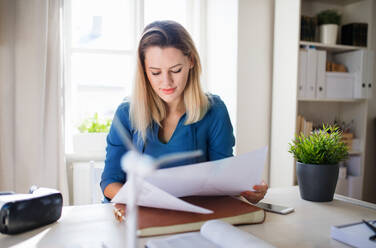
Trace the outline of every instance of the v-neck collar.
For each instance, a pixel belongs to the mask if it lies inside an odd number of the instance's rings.
[[[158,142],[163,145],[167,145],[171,143],[171,141],[174,137],[183,120],[184,118],[185,120],[186,113],[184,113],[180,118],[176,126],[174,131],[169,140],[165,143],[160,140],[159,135],[160,126],[157,123],[156,126],[157,126],[155,135]]]

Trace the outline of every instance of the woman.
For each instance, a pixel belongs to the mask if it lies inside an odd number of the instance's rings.
[[[201,88],[200,81],[201,66],[199,56],[190,35],[180,24],[172,21],[157,21],[146,26],[139,43],[135,84],[131,100],[123,103],[118,107],[115,115],[121,121],[133,143],[140,151],[154,157],[159,157],[169,153],[198,150],[203,152],[202,157],[180,161],[163,166],[164,168],[220,159],[233,156],[233,148],[235,141],[233,134],[233,130],[225,104],[218,96],[204,94]],[[126,174],[121,170],[120,160],[123,154],[127,151],[113,125],[107,138],[107,152],[104,171],[102,175],[101,187],[107,200],[112,199],[126,181]],[[241,194],[254,204],[263,198],[267,190],[267,184],[253,186],[256,191],[246,191]]]

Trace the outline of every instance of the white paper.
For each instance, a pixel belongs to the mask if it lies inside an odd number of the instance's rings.
[[[254,185],[261,183],[266,157],[267,147],[266,147],[241,155],[219,160],[190,165],[158,170],[157,172],[145,179],[147,181],[159,188],[177,197],[196,195],[239,195],[242,191],[251,190]]]
[[[230,248],[234,247],[241,248],[255,247],[260,248],[273,248],[275,247],[258,238],[248,233],[225,222],[218,220],[211,220],[206,222],[201,228],[200,232],[203,237],[220,247],[226,248]]]
[[[336,240],[354,247],[371,248],[372,248],[376,247],[375,242],[370,240],[369,239],[370,236],[374,235],[374,232],[362,222],[358,222],[360,223],[355,223],[346,225],[338,226],[332,226],[331,229],[331,237]],[[376,221],[369,221],[370,224],[375,225]]]
[[[195,233],[187,233],[174,235],[166,238],[153,239],[148,241],[147,243],[147,247],[150,248],[172,248],[176,247],[183,248],[193,248],[191,247],[200,248],[220,248],[222,247],[216,245],[205,238],[198,232],[193,232]]]
[[[200,232],[181,234],[171,236],[166,238],[154,239],[147,241],[147,247],[154,248],[169,248],[173,247],[186,248],[190,247],[201,248],[234,248],[232,247],[241,248],[273,248],[275,247],[262,240],[225,222],[218,220],[212,220],[206,222],[201,228]]]
[[[203,211],[203,208],[184,202],[176,197],[196,195],[238,195],[244,191],[251,190],[254,185],[261,183],[266,157],[267,147],[260,149],[241,155],[220,160],[213,161],[190,165],[158,170],[157,172],[152,175],[145,178],[145,183],[139,184],[140,190],[138,194],[138,205],[143,206],[185,211],[194,212]],[[127,204],[127,182],[112,200],[111,202]]]
[[[158,208],[174,210],[185,211],[204,214],[208,214],[213,213],[213,211],[191,204],[180,199],[160,189],[145,181],[142,182],[138,181],[138,186],[142,190],[138,194],[137,205],[142,206]],[[122,187],[112,200],[111,202],[118,203],[126,203],[128,194],[128,187]]]

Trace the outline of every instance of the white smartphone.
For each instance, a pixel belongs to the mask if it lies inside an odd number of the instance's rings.
[[[255,204],[256,206],[261,208],[267,211],[269,211],[275,213],[282,214],[286,214],[290,213],[294,211],[294,208],[290,207],[281,206],[279,205],[262,202],[258,202],[260,203]]]

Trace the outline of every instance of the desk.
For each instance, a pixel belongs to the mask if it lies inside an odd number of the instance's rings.
[[[330,238],[330,226],[344,224],[358,221],[362,219],[376,219],[376,204],[369,204],[369,208],[362,207],[348,202],[336,199],[327,203],[317,203],[306,201],[300,198],[298,186],[283,188],[272,188],[268,192],[264,201],[296,208],[294,212],[285,216],[271,213],[267,213],[265,222],[261,224],[242,226],[240,228],[268,242],[277,247],[348,247]],[[25,247],[52,248],[57,247],[84,248],[111,248],[124,247],[125,241],[125,223],[117,223],[114,219],[111,204],[95,204],[97,205],[73,206],[64,207],[62,217],[57,222],[35,230],[18,235],[10,236],[0,235],[0,247]],[[139,247],[144,247],[145,242],[151,238],[141,238]]]

